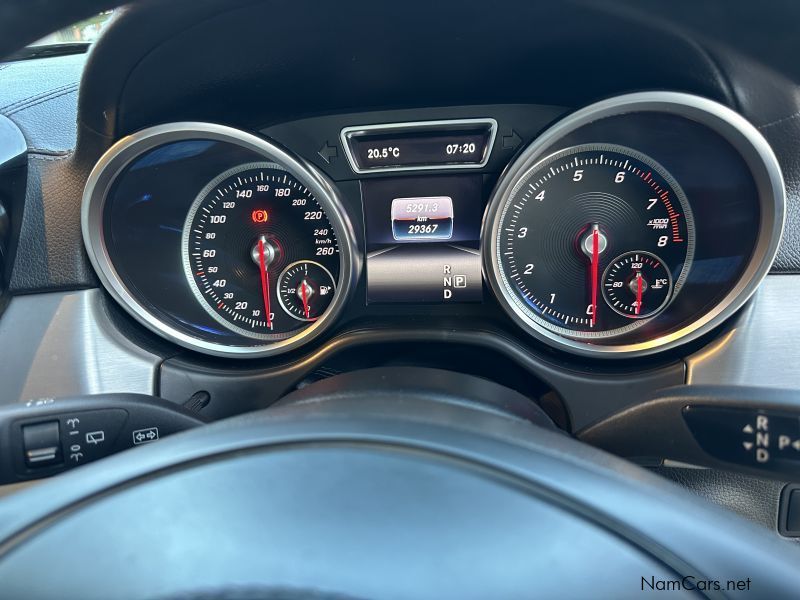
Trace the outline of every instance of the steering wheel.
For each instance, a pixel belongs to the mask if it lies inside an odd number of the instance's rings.
[[[7,598],[395,598],[633,597],[679,581],[681,590],[693,594],[709,586],[710,597],[731,595],[728,580],[761,597],[782,597],[797,590],[799,552],[787,543],[637,467],[574,440],[554,428],[534,404],[516,392],[475,377],[443,371],[407,367],[374,369],[335,376],[294,392],[272,408],[206,426],[83,467],[0,501],[0,580]]]
[[[424,369],[397,368],[364,371],[332,377],[291,394],[273,408],[208,425],[83,467],[0,500],[0,579],[3,597],[12,598],[395,598],[633,597],[664,590],[716,597],[755,593],[757,598],[794,596],[800,582],[800,552],[789,544],[635,466],[580,443],[558,431],[532,402],[511,390],[471,376]],[[7,52],[80,17],[110,6],[108,2],[37,2],[14,0],[5,2],[0,23],[0,54]]]

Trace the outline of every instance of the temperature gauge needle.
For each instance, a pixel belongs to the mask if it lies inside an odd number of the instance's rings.
[[[302,298],[305,317],[308,319],[310,312],[308,300],[306,288],[307,284],[304,279],[301,283],[301,294]]]
[[[591,293],[592,301],[591,326],[594,327],[596,322],[598,287],[599,255],[599,244],[600,240],[598,227],[594,227],[592,231],[592,247],[591,270]]]
[[[640,314],[642,301],[643,281],[641,272],[637,272],[636,279],[637,277],[637,284],[636,303],[635,314],[638,315]]]
[[[266,314],[266,320],[268,329],[272,327],[269,293],[269,276],[266,268],[265,255],[264,241],[259,238],[258,245],[261,282],[262,286],[262,293]]]

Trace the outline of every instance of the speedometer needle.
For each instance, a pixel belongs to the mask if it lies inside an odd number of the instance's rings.
[[[599,253],[599,245],[600,241],[599,234],[599,229],[595,226],[592,231],[592,247],[591,270],[592,301],[591,314],[591,321],[590,325],[594,327],[596,322],[598,287]]]
[[[258,243],[260,271],[262,289],[262,293],[266,315],[267,328],[271,329],[272,325],[271,318],[269,291],[269,276],[266,268],[264,240],[259,238]]]

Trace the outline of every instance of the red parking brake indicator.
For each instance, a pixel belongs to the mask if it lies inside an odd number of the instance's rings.
[[[263,223],[267,222],[268,218],[268,214],[266,210],[259,209],[253,211],[251,215],[252,221],[255,223]]]

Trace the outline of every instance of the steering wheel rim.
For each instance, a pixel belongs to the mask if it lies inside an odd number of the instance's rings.
[[[208,589],[225,598],[234,583],[249,582],[256,594],[326,592],[322,597],[372,597],[380,580],[398,597],[480,597],[494,589],[512,593],[502,582],[511,581],[529,593],[626,597],[640,594],[649,580],[722,581],[722,591],[703,591],[710,597],[728,597],[725,581],[751,578],[750,592],[781,596],[796,588],[799,552],[787,543],[637,467],[519,417],[480,407],[473,401],[451,402],[437,394],[408,393],[371,385],[348,393],[346,376],[310,386],[282,406],[210,425],[88,466],[0,502],[0,579],[12,597],[156,597],[201,597]],[[93,552],[103,569],[81,572],[81,581],[65,582],[64,577],[81,566],[81,555]],[[443,571],[464,585],[435,588],[437,561],[449,566]],[[475,548],[474,559],[458,568],[440,558]],[[258,556],[271,568],[241,567],[235,557]],[[616,548],[589,562],[584,547]],[[296,579],[275,576],[296,561],[300,574]],[[318,488],[318,480],[332,478],[350,484]],[[164,535],[143,534],[148,522],[158,523]],[[236,494],[230,483],[260,480]],[[414,572],[421,587],[414,587],[402,577],[403,572]],[[157,581],[161,595],[143,583],[148,577]],[[331,513],[331,507],[354,507],[357,512]],[[565,578],[565,567],[589,578]],[[204,531],[206,519],[219,526],[213,531]],[[462,500],[452,490],[470,489]],[[482,547],[500,556],[479,555]],[[447,539],[459,542],[448,553]],[[375,531],[387,544],[375,544]],[[322,564],[307,556],[326,556]],[[274,505],[275,497],[293,501]],[[418,514],[427,514],[421,529]],[[217,490],[215,498],[201,491]]]

